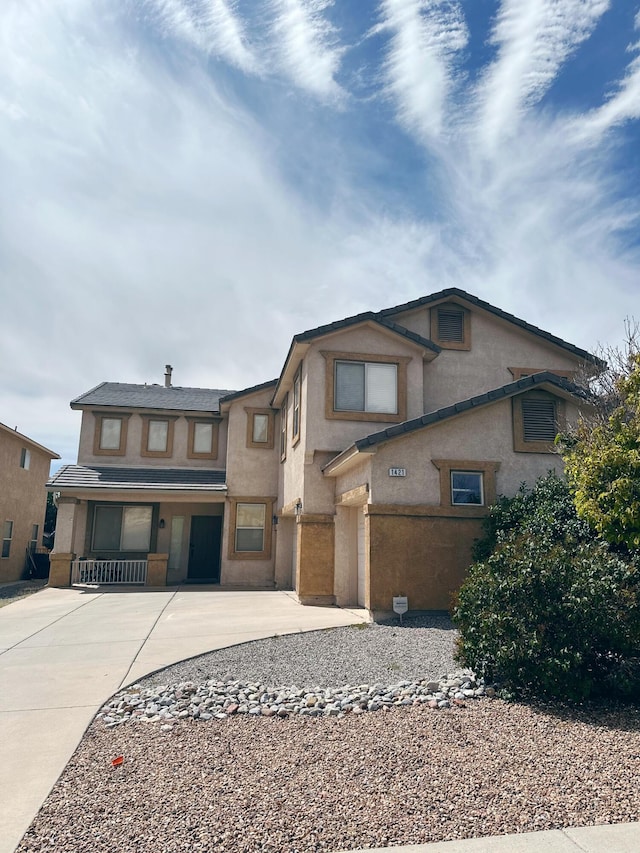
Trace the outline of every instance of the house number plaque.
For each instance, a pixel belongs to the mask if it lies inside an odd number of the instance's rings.
[[[406,468],[392,467],[389,470],[389,477],[406,477]]]

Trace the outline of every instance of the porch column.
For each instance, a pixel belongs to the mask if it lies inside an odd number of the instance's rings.
[[[50,568],[48,585],[54,587],[69,587],[71,583],[71,564],[75,556],[73,549],[74,543],[76,520],[76,513],[79,502],[77,498],[61,496],[58,500],[58,508],[56,525],[54,549],[50,555]]]
[[[167,577],[168,553],[149,553],[147,559],[147,571],[146,586],[159,587],[163,587],[167,585]]]

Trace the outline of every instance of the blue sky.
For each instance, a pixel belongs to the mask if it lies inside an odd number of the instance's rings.
[[[75,461],[79,421],[68,401],[102,381],[161,382],[166,362],[174,366],[174,384],[240,389],[277,376],[293,334],[360,311],[388,307],[449,286],[458,286],[588,350],[623,341],[625,317],[640,317],[640,0],[380,0],[75,0],[3,0],[0,14],[0,420]]]

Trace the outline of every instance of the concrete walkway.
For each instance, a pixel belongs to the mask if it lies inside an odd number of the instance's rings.
[[[365,610],[301,607],[291,592],[227,592],[219,588],[193,586],[154,590],[114,589],[107,591],[46,589],[0,609],[0,853],[12,853],[72,754],[101,704],[120,688],[157,669],[207,651],[269,636],[351,624],[368,619]],[[640,849],[640,824],[621,824],[399,847],[385,848],[388,853],[543,853],[638,853]]]
[[[210,650],[270,636],[351,624],[368,619],[365,611],[300,606],[291,592],[222,591],[218,588],[187,586],[157,589],[113,588],[108,591],[47,588],[0,609],[0,853],[12,853],[81,739],[83,733],[102,703],[120,688],[161,667]]]

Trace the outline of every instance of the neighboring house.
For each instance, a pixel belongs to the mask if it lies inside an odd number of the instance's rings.
[[[147,583],[220,582],[223,586],[294,588],[301,602],[364,606],[374,612],[391,610],[393,595],[408,595],[410,609],[447,608],[469,565],[472,541],[479,535],[483,516],[498,494],[514,495],[520,484],[563,466],[553,449],[554,436],[565,423],[575,421],[586,400],[571,378],[587,363],[598,363],[593,355],[453,287],[395,308],[357,315],[295,336],[278,380],[237,392],[172,387],[169,367],[162,387],[103,383],[70,404],[83,412],[78,465],[64,467],[49,481],[49,488],[60,492],[56,538],[57,582],[68,583],[73,556],[108,561],[148,559]]]
[[[60,458],[57,454],[0,422],[0,583],[18,580],[23,576],[27,557],[27,550],[33,551],[41,544],[46,508],[46,496],[45,485],[49,476],[51,460]]]

